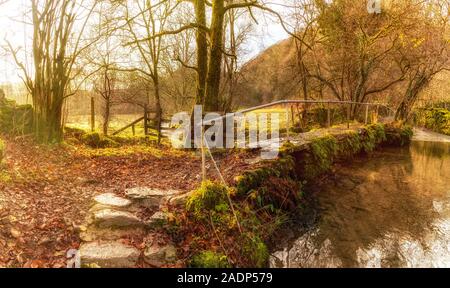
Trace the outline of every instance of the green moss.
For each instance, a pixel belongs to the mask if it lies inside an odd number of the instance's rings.
[[[195,217],[199,219],[203,218],[208,211],[212,211],[223,212],[224,210],[228,210],[227,198],[228,188],[220,184],[215,183],[210,181],[206,181],[202,183],[200,188],[194,191],[188,200],[186,205],[187,211],[191,212]]]
[[[321,174],[325,173],[331,168],[335,158],[338,154],[339,148],[338,143],[335,137],[331,135],[328,135],[323,137],[315,139],[311,142],[309,152],[304,155],[303,164],[303,170],[301,178],[308,181],[313,179]]]
[[[236,178],[237,196],[245,196],[252,190],[258,187],[260,187],[263,182],[270,177],[289,177],[293,176],[295,167],[295,162],[293,156],[285,156],[275,160],[266,162],[266,165],[260,168],[250,171],[245,172],[244,174]]]
[[[247,233],[242,236],[242,252],[245,257],[249,260],[251,267],[258,268],[262,268],[266,267],[269,259],[269,253],[266,244],[262,241],[260,237]]]
[[[338,151],[338,145],[337,141],[335,137],[331,135],[327,135],[327,136],[313,140],[311,144],[311,147],[314,158],[318,161],[317,165],[319,165],[321,169],[325,170],[329,169],[332,164],[335,157]]]
[[[338,151],[339,157],[352,157],[357,154],[361,152],[363,146],[360,134],[358,132],[350,131],[352,132],[348,132],[344,137],[343,140],[339,142],[338,147]]]
[[[383,124],[374,124],[367,126],[364,130],[364,136],[362,144],[363,148],[363,150],[367,153],[373,152],[377,146],[385,141],[386,141],[386,137],[385,128]]]
[[[228,261],[227,256],[211,251],[203,251],[192,258],[190,265],[190,267],[195,268],[231,268],[231,266]]]
[[[79,140],[82,140],[82,138],[87,132],[84,130],[79,128],[73,127],[66,127],[68,126],[64,127],[64,131],[67,136],[72,137]]]
[[[0,103],[0,132],[15,135],[19,135],[28,134],[32,132],[33,126],[33,109],[31,105],[17,105],[15,101],[5,100]]]
[[[410,143],[412,138],[414,134],[413,130],[411,127],[407,126],[403,128],[400,134],[401,136],[400,146],[402,146],[406,145]]]
[[[114,147],[118,146],[117,142],[96,132],[91,132],[93,133],[87,133],[83,135],[82,135],[81,139],[82,143],[93,148],[99,148]]]

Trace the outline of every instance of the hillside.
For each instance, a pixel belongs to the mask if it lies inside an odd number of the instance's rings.
[[[286,39],[272,46],[244,65],[241,72],[241,76],[238,83],[238,98],[236,105],[243,106],[255,105],[270,102],[275,100],[292,98],[298,96],[298,82],[295,60],[296,48],[293,39]]]

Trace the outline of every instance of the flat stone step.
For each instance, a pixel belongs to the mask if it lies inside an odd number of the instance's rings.
[[[80,248],[81,264],[84,267],[98,266],[102,268],[132,268],[136,266],[140,255],[140,251],[134,247],[118,242],[107,242],[103,243],[97,242],[92,242],[90,243],[82,244]]]
[[[111,228],[101,228],[93,226],[89,226],[86,230],[79,233],[80,239],[85,242],[90,242],[103,240],[104,241],[114,241],[122,239],[129,237],[143,237],[148,233],[147,229],[142,228],[138,227],[124,228],[117,229]]]
[[[95,197],[94,200],[97,204],[118,208],[125,208],[131,205],[133,203],[128,199],[126,199],[118,196],[112,193],[104,193],[106,194],[102,194]]]
[[[180,194],[166,197],[165,199],[170,205],[179,206],[185,206],[188,200],[192,195],[194,193],[190,192],[188,193]]]
[[[110,228],[131,227],[135,227],[144,225],[144,223],[136,216],[130,212],[120,211],[109,209],[104,209],[94,213],[94,224],[101,228]]]
[[[149,208],[158,208],[167,197],[171,197],[182,194],[182,192],[174,190],[166,190],[154,189],[143,187],[136,187],[138,188],[127,189],[124,194],[130,199],[137,201],[144,207]]]
[[[144,261],[148,264],[155,267],[160,267],[165,265],[174,264],[177,259],[177,249],[172,245],[161,246],[157,245],[150,245],[145,248],[144,254]]]

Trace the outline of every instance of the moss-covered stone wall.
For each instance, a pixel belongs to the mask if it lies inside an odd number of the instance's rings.
[[[28,134],[32,132],[33,124],[33,109],[31,105],[17,105],[15,101],[14,101],[4,99],[0,101],[0,133],[3,133],[15,135],[21,135]]]
[[[264,267],[267,263],[269,255],[266,244],[274,233],[289,217],[298,212],[304,198],[304,185],[312,182],[319,176],[330,171],[335,162],[347,160],[361,153],[369,153],[383,145],[391,145],[402,146],[409,143],[413,134],[410,128],[387,126],[380,124],[373,124],[355,131],[346,131],[341,134],[333,135],[328,134],[301,145],[295,145],[288,143],[284,145],[278,159],[265,162],[256,169],[245,172],[236,178],[234,187],[229,188],[222,185],[209,182],[203,183],[202,187],[192,193],[186,208],[188,214],[186,226],[202,226],[198,230],[206,229],[212,227],[216,233],[212,235],[200,235],[201,241],[207,243],[213,242],[217,239],[228,239],[228,247],[220,249],[223,240],[219,241],[219,249],[215,249],[195,252],[190,265],[194,267],[225,267],[232,262],[232,266],[257,267]],[[233,208],[228,198],[232,199]]]

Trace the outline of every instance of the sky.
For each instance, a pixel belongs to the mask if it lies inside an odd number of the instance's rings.
[[[24,14],[27,10],[25,6],[29,5],[29,0],[11,0],[0,7],[0,47],[6,46],[6,39],[15,47],[19,47],[22,49],[29,49],[31,46],[31,38],[32,32],[27,25],[23,23],[25,20]],[[246,61],[254,57],[265,49],[281,40],[288,38],[288,35],[281,26],[273,21],[272,17],[267,16],[261,18],[258,25],[254,24],[254,30],[247,42],[245,48],[248,52],[243,60]],[[0,48],[0,84],[9,83],[18,83],[22,81],[19,76],[20,72],[17,68],[11,56],[6,54],[4,50]],[[276,4],[282,4],[286,0],[272,0],[271,3],[275,3],[271,7],[276,10],[285,9]]]

